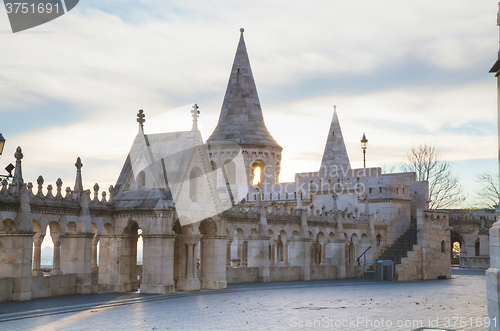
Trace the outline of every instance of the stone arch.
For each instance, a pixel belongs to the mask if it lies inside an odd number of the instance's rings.
[[[454,265],[459,265],[460,263],[460,256],[463,251],[464,253],[465,244],[464,240],[461,235],[454,231],[450,231],[450,239],[451,247],[450,246],[451,254],[451,264]]]
[[[224,180],[226,185],[235,185],[236,183],[236,165],[234,161],[230,160],[226,160],[222,168],[223,172]]]
[[[104,223],[103,229],[103,233],[109,235],[114,233],[113,227],[110,223],[106,223],[105,225]]]
[[[145,187],[146,185],[146,175],[144,171],[140,171],[138,175],[137,176],[137,182],[138,188]]]
[[[68,222],[66,226],[66,233],[76,233],[77,229],[76,223],[71,221],[72,222]]]
[[[12,232],[17,230],[17,229],[16,225],[14,221],[10,219],[6,219],[2,222],[5,230],[6,231]]]
[[[251,171],[251,182],[255,185],[257,185],[257,181],[259,183],[264,183],[266,164],[263,160],[257,159],[259,160],[255,160],[252,164]],[[255,177],[256,175],[260,177],[256,178]]]
[[[475,256],[480,256],[480,240],[478,237],[475,241],[474,247],[475,251]]]
[[[335,240],[335,234],[332,232],[330,232],[328,236],[328,241],[329,243],[333,243]]]
[[[211,219],[206,219],[202,221],[201,221],[199,229],[200,229],[200,232],[202,235],[213,236],[217,235],[217,227],[216,223],[213,219],[209,218]]]
[[[293,240],[297,240],[300,239],[300,233],[297,231],[293,231],[292,235],[293,239]]]
[[[43,228],[37,220],[33,219],[32,222],[33,231],[36,233],[33,237],[33,257],[32,276],[43,276],[43,273],[41,269],[41,245],[44,239],[46,232],[46,228]]]

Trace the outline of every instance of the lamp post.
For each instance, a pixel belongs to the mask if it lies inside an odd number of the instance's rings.
[[[4,169],[10,174],[6,175],[0,175],[0,179],[2,177],[8,179],[13,177],[12,173],[12,169],[13,171],[15,167],[11,164],[10,164]],[[0,134],[0,155],[2,155],[6,140],[5,139],[1,133]]]
[[[365,135],[365,133],[363,133],[363,136],[361,140],[361,145],[363,152],[363,163],[365,169],[366,167],[366,152],[368,140]]]

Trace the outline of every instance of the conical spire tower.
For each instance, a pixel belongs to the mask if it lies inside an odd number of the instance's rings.
[[[281,148],[271,135],[266,127],[256,87],[251,68],[246,46],[243,35],[244,29],[242,28],[236,53],[230,75],[222,107],[218,124],[208,141],[230,141],[235,142],[241,145],[260,145]]]
[[[336,110],[336,106],[334,106],[334,112],[331,124],[326,143],[321,166],[321,170],[325,170],[334,169],[339,170],[344,169],[351,169],[349,159],[342,134],[339,121]]]

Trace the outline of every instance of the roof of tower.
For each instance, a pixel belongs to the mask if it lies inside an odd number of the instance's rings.
[[[335,110],[333,116],[324,152],[321,166],[321,170],[331,169],[334,168],[339,170],[342,169],[351,169],[349,159],[342,134],[336,110],[336,106],[334,106]]]
[[[243,34],[244,29],[240,29],[241,34],[229,79],[220,115],[218,124],[208,141],[231,141],[240,144],[251,145],[263,145],[281,148],[271,135],[265,125],[262,111],[248,56]]]

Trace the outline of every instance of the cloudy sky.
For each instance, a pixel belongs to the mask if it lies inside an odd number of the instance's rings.
[[[434,142],[445,160],[453,161],[453,167],[469,190],[473,190],[476,173],[496,171],[496,79],[488,72],[496,59],[498,46],[497,1],[408,0],[249,1],[83,0],[73,10],[56,20],[24,32],[12,34],[5,9],[0,8],[0,37],[2,48],[0,59],[0,131],[8,141],[0,163],[2,168],[12,161],[16,146],[22,146],[24,180],[35,182],[38,175],[43,175],[47,185],[62,177],[65,187],[74,185],[76,157],[82,157],[84,185],[90,189],[96,181],[103,189],[115,183],[137,128],[136,113],[141,107],[146,113],[146,133],[187,130],[191,127],[190,106],[196,102],[201,109],[200,126],[206,140],[216,125],[239,36],[239,27],[245,27],[245,38],[267,126],[274,137],[284,149],[281,180],[292,180],[294,172],[318,170],[333,110],[336,105],[352,167],[362,167],[360,140],[364,131],[369,139],[367,166],[381,166],[400,162],[413,143]]]

